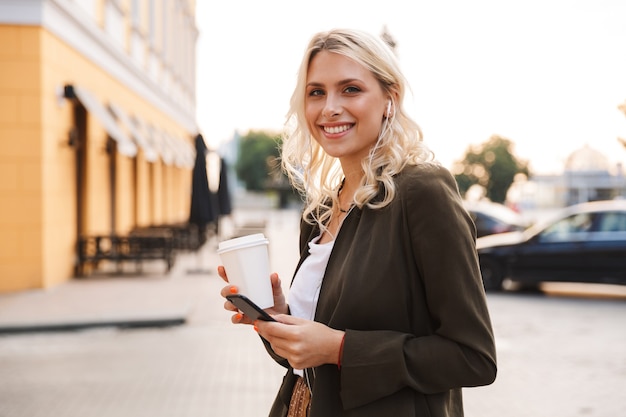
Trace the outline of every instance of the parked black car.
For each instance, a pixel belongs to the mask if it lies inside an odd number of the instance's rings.
[[[565,208],[551,221],[533,226],[523,232],[516,232],[487,236],[477,239],[477,246],[483,281],[486,290],[500,290],[505,278],[518,283],[534,285],[546,281],[605,283],[626,285],[626,200],[613,200],[579,204]]]
[[[525,221],[521,215],[504,205],[496,203],[483,201],[477,202],[466,202],[465,207],[476,225],[477,237],[480,237],[488,235],[516,231],[524,231],[530,224]]]

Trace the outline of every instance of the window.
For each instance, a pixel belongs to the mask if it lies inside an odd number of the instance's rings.
[[[595,213],[579,213],[563,219],[555,223],[542,232],[540,238],[540,242],[556,242],[579,241],[585,240],[588,234],[592,229],[594,222]]]
[[[75,0],[74,3],[83,10],[95,21],[97,17],[97,6],[99,2],[96,0]]]
[[[626,212],[607,212],[602,215],[598,227],[598,231],[603,232],[626,232]]]
[[[123,11],[117,0],[107,0],[105,7],[105,29],[108,35],[121,47],[125,49],[126,45],[126,30]]]

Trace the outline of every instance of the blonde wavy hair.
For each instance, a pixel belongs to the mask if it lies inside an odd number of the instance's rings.
[[[376,143],[361,163],[364,175],[354,197],[354,204],[360,208],[364,206],[374,209],[379,209],[389,204],[397,194],[393,177],[407,165],[415,165],[433,160],[433,155],[423,142],[420,128],[406,113],[402,105],[408,85],[400,69],[394,53],[383,40],[368,33],[356,30],[337,29],[326,32],[321,32],[313,36],[308,45],[299,69],[296,86],[291,98],[282,142],[281,163],[292,184],[304,198],[304,219],[311,224],[317,223],[322,231],[330,219],[333,205],[338,204],[338,190],[344,177],[338,158],[327,155],[308,130],[305,114],[305,93],[309,64],[320,50],[340,54],[351,59],[369,69],[389,96],[399,101],[392,103],[393,113],[384,120]]]

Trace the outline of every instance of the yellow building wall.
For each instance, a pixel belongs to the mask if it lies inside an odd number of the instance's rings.
[[[137,227],[149,226],[152,221],[152,217],[150,209],[151,191],[152,187],[150,177],[151,173],[150,164],[145,161],[143,151],[140,150],[137,156],[137,167],[135,181],[135,187],[137,194],[137,204],[135,208]]]
[[[165,218],[163,206],[164,206],[164,190],[165,182],[163,181],[164,173],[164,166],[160,164],[155,166],[154,167],[154,174],[153,178],[154,182],[154,190],[152,202],[152,210],[153,220],[154,224],[161,224],[165,222]]]
[[[43,208],[42,193],[42,138],[39,117],[42,111],[42,105],[39,94],[41,87],[40,60],[39,54],[40,46],[38,32],[26,27],[8,26],[0,29],[0,110],[0,289],[10,290],[37,287],[41,282],[43,246],[41,229]]]
[[[32,288],[46,288],[71,279],[74,271],[76,236],[76,151],[69,143],[69,132],[74,122],[72,101],[60,97],[64,84],[74,84],[88,90],[103,103],[110,101],[132,110],[152,124],[191,141],[178,125],[165,114],[152,107],[109,75],[42,28],[23,26],[0,26],[0,233],[0,292]],[[139,225],[185,222],[188,218],[192,169],[165,165],[160,161],[148,164],[140,150],[135,160],[115,152],[116,178],[116,232],[122,234]],[[109,176],[109,155],[106,151],[108,136],[99,121],[87,112],[87,159],[84,232],[90,234],[108,234],[111,230],[111,202]]]
[[[41,191],[43,204],[43,220],[40,228],[42,235],[42,246],[41,273],[39,287],[46,288],[68,279],[73,273],[76,238],[76,194],[75,179],[76,153],[69,143],[69,132],[73,122],[72,108],[61,96],[61,85],[55,74],[64,70],[64,66],[69,64],[62,61],[68,58],[63,49],[57,43],[52,41],[47,33],[39,27],[34,27],[30,30],[37,35],[41,46],[39,50],[42,82],[39,94],[43,110],[39,119],[42,126],[42,166],[43,187]],[[56,54],[62,54],[57,59]]]
[[[135,170],[134,160],[123,156],[117,153],[118,162],[117,166],[116,187],[117,198],[116,205],[116,232],[122,234],[128,233],[135,225],[136,203],[135,180],[136,171]]]

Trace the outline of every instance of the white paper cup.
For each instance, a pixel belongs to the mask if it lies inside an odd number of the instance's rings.
[[[217,250],[228,277],[229,283],[238,287],[240,293],[246,296],[263,309],[274,306],[273,295],[270,278],[269,258],[268,247],[269,241],[263,234],[259,233],[220,242]]]

